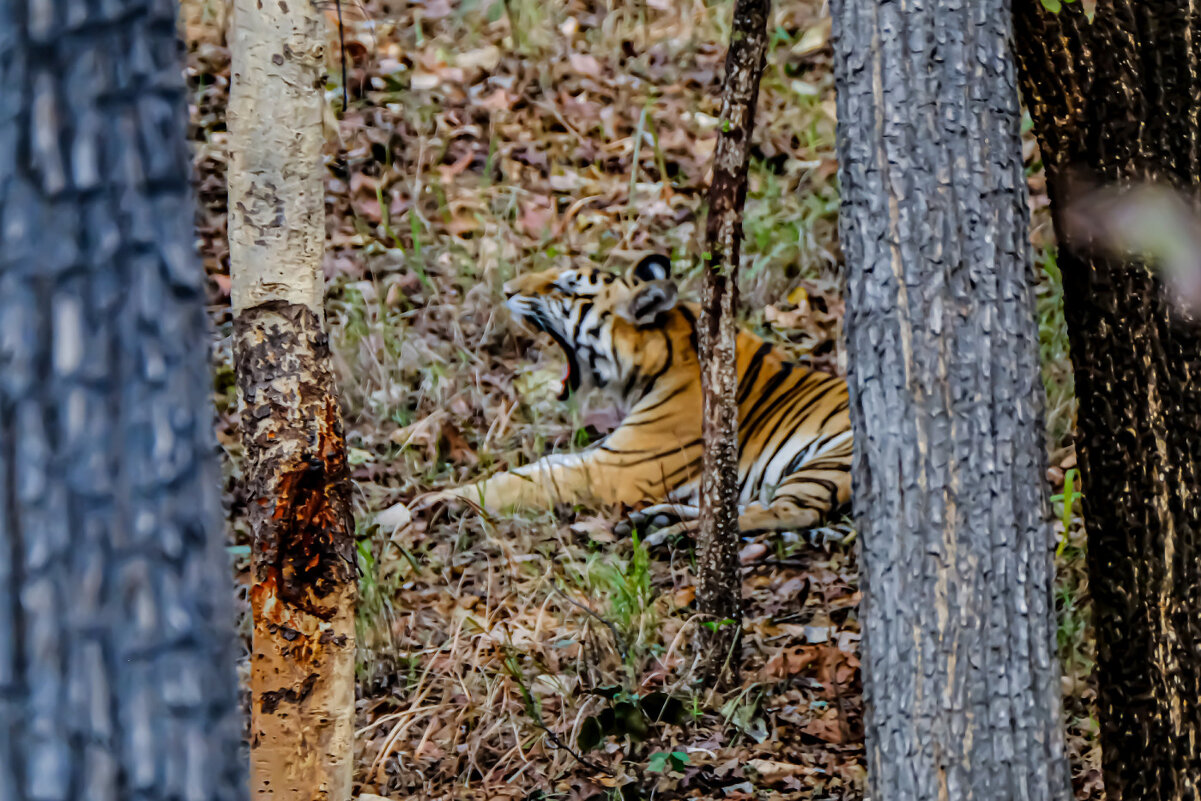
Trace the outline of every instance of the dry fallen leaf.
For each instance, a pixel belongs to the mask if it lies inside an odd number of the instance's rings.
[[[442,420],[448,416],[448,412],[440,409],[435,411],[428,416],[410,425],[396,430],[389,437],[390,441],[404,448],[411,446],[424,448],[431,459],[436,457],[437,438]]]
[[[831,17],[825,17],[816,25],[808,29],[791,49],[791,53],[796,56],[803,56],[811,54],[825,47],[828,42],[831,30]]]
[[[785,778],[803,773],[808,769],[804,766],[764,759],[750,759],[746,765],[747,769],[757,774],[765,782],[771,784],[776,783]]]
[[[439,86],[441,82],[440,75],[430,72],[417,72],[412,75],[410,82],[411,89],[415,91],[429,91]]]
[[[458,465],[473,465],[478,463],[479,459],[474,450],[454,424],[448,421],[444,421],[441,428],[442,437],[446,447],[446,455],[448,460]]]
[[[798,329],[803,328],[805,323],[810,316],[807,305],[793,310],[782,310],[772,304],[764,308],[764,317],[765,321],[781,328]]]
[[[596,542],[607,543],[615,542],[616,538],[612,530],[612,525],[608,520],[596,516],[592,516],[579,519],[572,523],[570,528],[573,532],[584,535]]]
[[[752,542],[742,548],[739,555],[740,563],[744,565],[752,563],[757,561],[767,554],[768,550],[767,546],[761,542]]]
[[[574,53],[569,56],[569,62],[573,70],[577,73],[592,77],[598,77],[601,73],[602,68],[598,60],[591,55],[579,53]]]
[[[822,654],[820,646],[804,645],[785,647],[767,661],[762,670],[762,675],[766,678],[783,679],[801,672],[808,666],[818,661]]]
[[[844,743],[843,728],[836,709],[830,707],[823,717],[811,721],[802,727],[802,731],[826,742],[834,744]]]
[[[426,0],[414,4],[421,8],[421,18],[428,20],[438,20],[449,16],[452,12],[452,7],[449,0]]]
[[[390,536],[402,530],[411,523],[412,517],[407,505],[403,503],[398,503],[378,513],[374,519],[376,525]]]
[[[515,101],[516,97],[508,93],[502,88],[498,88],[480,101],[477,105],[487,110],[494,111],[509,110]]]
[[[549,198],[538,198],[527,202],[523,205],[521,214],[518,220],[518,224],[523,230],[525,234],[537,239],[550,232],[555,215]]]
[[[460,53],[455,58],[456,65],[464,70],[479,69],[489,72],[493,71],[499,63],[502,57],[501,49],[493,45],[488,46]]]

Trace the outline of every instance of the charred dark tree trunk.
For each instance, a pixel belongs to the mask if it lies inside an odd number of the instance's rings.
[[[941,799],[1064,799],[1071,795],[1063,749],[1052,607],[1052,539],[1045,496],[1042,399],[1015,70],[1010,53],[1009,5],[1005,1],[904,3],[833,1],[840,174],[842,190],[841,235],[847,263],[847,338],[852,418],[855,438],[854,505],[861,545],[863,656],[870,797],[891,801]]]
[[[736,676],[742,617],[742,587],[739,554],[738,422],[736,358],[737,274],[742,236],[742,214],[747,188],[747,173],[758,90],[766,53],[769,0],[738,0],[735,6],[723,86],[719,133],[709,197],[704,278],[698,340],[703,392],[703,433],[704,447],[698,539],[699,555],[697,601],[704,619],[699,640],[702,657],[702,673],[709,679],[726,684]]]
[[[194,257],[181,59],[175,31],[176,4],[154,0],[118,0],[97,4],[44,0],[0,3],[0,273],[0,799],[7,801],[231,801],[244,798],[234,666],[232,584],[221,536],[217,471],[205,343],[211,338],[203,311],[202,270]]]
[[[1077,2],[1052,15],[1036,0],[1015,3],[1016,38],[1023,88],[1038,137],[1052,202],[1078,398],[1077,448],[1083,479],[1090,577],[1098,651],[1099,708],[1105,784],[1109,798],[1146,801],[1201,798],[1201,380],[1201,328],[1166,297],[1161,279],[1144,264],[1104,254],[1064,231],[1065,213],[1080,178],[1113,186],[1152,180],[1177,187],[1195,205],[1201,198],[1201,10],[1182,0],[1155,3],[1102,0],[1091,24]]]

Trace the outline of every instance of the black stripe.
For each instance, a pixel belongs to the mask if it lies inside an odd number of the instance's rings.
[[[770,446],[771,441],[786,421],[790,423],[804,417],[805,409],[801,408],[786,410],[779,418],[776,424],[768,435],[762,441],[763,450],[752,460],[752,464],[748,471],[748,478],[755,468],[760,468],[761,476],[766,476],[769,465],[791,442],[791,434],[785,436],[772,452],[770,456],[765,458],[766,449]],[[787,469],[781,475],[788,475],[791,471]],[[791,427],[795,429],[796,425],[794,422]],[[799,458],[800,454],[793,458]],[[761,486],[762,480],[758,484]]]
[[[793,473],[793,475],[800,475],[806,472],[850,472],[852,464],[844,459],[832,458],[825,458],[829,455],[823,455],[822,459],[808,461],[799,466]]]
[[[797,473],[803,466],[807,466],[807,462],[804,461],[807,448],[800,450],[786,466],[782,475],[786,477]]]
[[[736,401],[739,404],[743,403],[757,380],[764,358],[772,350],[772,346],[765,341],[755,352],[752,356],[746,371],[741,379]]]
[[[635,383],[639,377],[637,370],[631,370],[631,371],[621,392],[622,397],[628,399],[629,396],[633,388]]]
[[[807,408],[804,404],[799,406],[785,411],[779,417],[776,423],[768,434],[762,441],[762,447],[766,449],[785,422],[789,422],[794,430],[807,413]],[[777,455],[784,445],[790,441],[791,435],[785,437],[773,454],[773,458]],[[765,472],[768,465],[765,462],[764,468]]]
[[[663,367],[651,377],[648,383],[642,392],[641,397],[646,397],[653,389],[660,377],[667,373],[674,365],[675,354],[674,347],[671,338],[666,331],[660,331],[664,339],[667,355]]]
[[[786,421],[794,431],[812,413],[812,407],[824,400],[829,388],[837,388],[835,383],[825,391],[799,405],[781,416],[772,430],[763,440],[763,445],[765,449]],[[810,445],[823,439],[827,440],[831,437],[819,434],[806,442],[804,450]],[[819,427],[819,432],[824,431],[834,411],[824,419]],[[791,440],[791,432],[776,450],[776,454]],[[797,393],[798,401],[805,393]],[[821,387],[820,383],[816,386]]]
[[[770,379],[744,418],[744,427],[749,428],[750,422],[764,403],[768,402],[779,387],[792,373],[794,366],[790,363],[786,363],[777,374]]]
[[[781,404],[786,403],[793,398],[804,397],[796,393],[804,386],[805,376],[786,391],[780,391],[776,394],[781,384],[791,376],[795,365],[788,363],[777,375],[773,377],[764,391],[749,411],[743,424],[740,428],[751,432],[777,411]],[[768,406],[762,406],[770,400]]]
[[[687,474],[695,472],[699,474],[703,466],[703,459],[696,459],[687,463],[664,477],[665,484],[674,485],[680,483]]]
[[[650,406],[643,409],[638,410],[639,413],[644,413],[655,410],[693,386],[688,382],[682,384],[670,393]]]
[[[608,313],[602,311],[598,316],[596,324],[586,330],[583,327],[589,313],[594,308],[594,302],[590,300],[581,303],[579,307],[580,311],[579,317],[575,327],[576,333],[576,342],[582,342],[586,339],[596,340],[599,332],[604,328],[607,322]]]
[[[763,465],[764,473],[766,473],[768,467],[779,455],[792,440],[786,436],[783,440],[775,449],[767,459],[763,460]],[[781,477],[787,476],[792,471],[785,469]],[[770,438],[765,443],[765,448],[770,441]]]
[[[678,307],[689,326],[690,330],[690,344],[694,353],[697,353],[699,359],[699,350],[698,337],[696,327],[696,318],[686,306],[682,305]]]
[[[849,398],[845,398],[833,408],[821,421],[821,427],[824,429],[836,415],[849,410]]]
[[[700,437],[679,447],[667,450],[657,449],[650,455],[633,461],[621,463],[621,467],[625,468],[634,467],[654,461],[662,460],[666,456],[674,452],[691,448],[701,445],[703,441]],[[616,455],[623,455],[633,453],[644,453],[647,451],[619,451],[609,448],[602,444],[599,448],[604,451]]]
[[[660,415],[651,419],[645,420],[636,420],[631,423],[628,418],[622,425],[641,426],[648,426],[673,416],[677,413],[673,411],[667,411]]]
[[[815,374],[811,373],[786,392],[781,393],[780,397],[754,422],[762,425],[775,411],[781,399],[793,399],[799,404],[798,408],[806,414],[810,413],[813,407],[821,402],[836,387],[822,382],[815,382],[806,386],[806,380]]]
[[[787,486],[804,483],[818,486],[828,494],[829,498],[826,502],[826,507],[822,511],[833,507],[837,500],[838,486],[829,480],[812,477],[784,483],[777,487],[777,491]],[[819,507],[813,506],[810,502],[788,492],[780,497],[793,500],[795,504],[799,506],[803,503],[805,508],[818,509]]]

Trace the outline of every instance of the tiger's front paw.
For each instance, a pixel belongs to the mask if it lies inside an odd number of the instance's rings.
[[[399,502],[377,513],[373,520],[374,525],[378,526],[381,531],[393,536],[407,529],[411,526],[413,518],[412,510],[403,502]]]
[[[440,507],[455,511],[466,509],[474,505],[455,490],[443,490],[426,493],[418,496],[409,501],[397,503],[377,513],[373,521],[380,529],[394,535],[408,529],[417,517],[435,511]]]
[[[614,532],[620,536],[626,536],[637,530],[646,546],[656,546],[678,534],[687,533],[695,528],[695,522],[699,516],[699,508],[682,504],[664,503],[650,506],[631,513],[626,519],[615,526]]]
[[[455,515],[472,510],[480,512],[484,509],[479,502],[479,493],[473,486],[430,492],[415,498],[410,505],[410,510],[414,513],[431,513],[436,515],[444,511],[450,514]]]

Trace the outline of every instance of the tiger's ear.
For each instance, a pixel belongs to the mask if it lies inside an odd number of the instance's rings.
[[[624,319],[639,326],[652,324],[659,315],[675,307],[678,296],[678,290],[674,282],[667,280],[653,280],[639,285],[631,294],[629,299],[624,307],[619,307],[619,312]]]
[[[671,263],[668,257],[658,254],[653,254],[645,257],[636,264],[630,271],[627,277],[631,284],[665,280],[669,278],[671,271]]]

